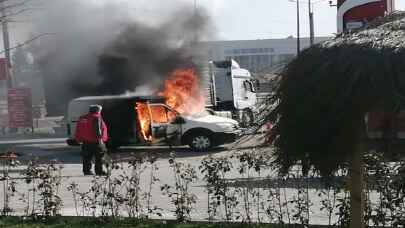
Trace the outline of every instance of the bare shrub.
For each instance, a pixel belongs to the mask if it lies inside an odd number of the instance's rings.
[[[24,172],[26,184],[32,185],[28,191],[32,193],[31,202],[31,216],[44,216],[46,217],[60,215],[60,210],[63,204],[61,197],[59,195],[59,190],[61,183],[61,171],[63,166],[54,161],[48,164],[40,164],[36,161],[30,161],[27,168]],[[29,207],[25,212],[29,212]]]
[[[175,208],[174,212],[176,216],[177,221],[181,222],[190,221],[191,219],[190,213],[193,209],[196,202],[197,197],[190,192],[190,185],[197,180],[197,174],[195,169],[189,164],[185,164],[177,161],[174,153],[171,153],[171,157],[169,160],[170,168],[172,169],[174,180],[174,185],[165,184],[161,187],[161,191],[171,199],[171,201]]]

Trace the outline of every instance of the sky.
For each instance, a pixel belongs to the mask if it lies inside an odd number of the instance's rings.
[[[218,33],[219,39],[233,40],[238,39],[255,39],[278,38],[284,38],[290,35],[296,36],[296,3],[286,0],[197,0],[199,5],[208,8],[217,22]],[[316,36],[329,36],[336,32],[336,7],[329,6],[329,0],[311,0],[315,3],[313,6],[315,32]],[[308,9],[308,1],[301,1],[300,8],[300,24],[301,36],[309,36]],[[396,10],[405,10],[405,0],[396,0]]]
[[[256,39],[279,38],[284,38],[291,35],[296,36],[296,3],[291,0],[196,0],[198,8],[206,8],[213,19],[216,29],[216,39],[223,40],[237,40]],[[192,11],[194,0],[115,0],[134,8],[134,15],[142,15],[142,18],[154,18],[168,12],[179,2],[188,3]],[[316,36],[332,36],[336,31],[336,7],[331,7],[328,0],[312,0],[313,6],[315,32]],[[308,9],[308,0],[300,0],[300,24],[301,36],[309,36]],[[405,10],[405,0],[395,0],[396,10]],[[110,0],[92,0],[99,3]]]
[[[218,40],[241,40],[254,39],[285,38],[291,35],[296,36],[296,3],[291,0],[195,0],[197,4],[198,9],[206,9],[211,16],[215,29],[213,39]],[[101,6],[107,3],[112,3],[128,10],[136,18],[152,24],[161,21],[172,12],[181,5],[187,5],[186,9],[193,10],[194,0],[87,0],[81,0],[92,2],[92,4]],[[336,7],[331,7],[328,0],[312,0],[313,4],[315,36],[332,36],[336,31]],[[308,8],[307,0],[300,0],[301,37],[309,37]],[[14,23],[10,25],[10,35],[12,43],[22,42],[27,39],[27,33],[21,32],[22,23]],[[405,0],[396,0],[396,10],[405,10]]]

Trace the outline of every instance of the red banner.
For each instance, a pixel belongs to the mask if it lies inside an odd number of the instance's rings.
[[[7,80],[8,78],[8,69],[7,62],[5,58],[0,58],[0,80]]]
[[[32,127],[33,122],[32,115],[32,103],[31,90],[28,88],[14,88],[8,90],[8,105],[9,121],[9,125],[11,128],[26,127]]]
[[[367,133],[370,138],[380,138],[384,137],[384,134],[390,134],[390,136],[401,139],[405,139],[405,111],[401,111],[397,113],[389,112],[381,112],[383,111],[377,112],[376,111],[368,113],[366,120],[367,120]]]

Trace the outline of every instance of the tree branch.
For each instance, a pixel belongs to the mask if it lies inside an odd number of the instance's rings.
[[[14,8],[25,5],[26,4],[31,1],[33,0],[25,0],[19,3],[11,4],[13,5],[8,5],[0,7],[0,12],[1,10],[5,10],[9,9]],[[1,1],[0,3],[1,5]]]
[[[7,20],[8,17],[15,16],[24,12],[27,11],[34,9],[36,8],[23,8],[25,9],[21,9],[15,12],[0,16],[0,22],[4,20]]]
[[[33,37],[28,40],[27,40],[22,43],[20,43],[17,45],[4,50],[0,51],[0,54],[5,53],[7,51],[15,49],[26,45],[35,40],[40,38],[44,36],[53,35],[55,35],[55,33],[44,33]]]
[[[13,12],[13,11],[9,9],[17,10],[14,8],[17,8],[25,5],[32,0],[25,0],[21,2],[10,5],[4,5],[4,2],[9,1],[11,0],[0,0],[0,22],[5,21],[10,17],[20,14],[26,11],[36,9],[32,7],[28,8],[23,8]],[[7,14],[6,11],[6,10],[8,10]]]

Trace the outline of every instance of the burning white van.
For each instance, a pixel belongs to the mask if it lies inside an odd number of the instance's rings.
[[[103,106],[102,115],[106,123],[109,130],[110,140],[107,144],[111,147],[117,147],[125,145],[165,145],[169,146],[184,145],[189,145],[193,150],[200,151],[208,150],[210,148],[235,141],[240,132],[237,121],[227,118],[212,115],[202,112],[187,115],[181,114],[168,106],[165,98],[158,96],[148,96],[119,95],[115,96],[105,96],[83,97],[72,100],[69,104],[67,114],[67,131],[69,139],[66,141],[70,145],[77,145],[74,139],[75,126],[77,121],[80,116],[88,112],[89,105],[94,104],[98,104]]]

